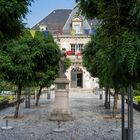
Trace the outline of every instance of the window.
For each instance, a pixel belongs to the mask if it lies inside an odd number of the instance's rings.
[[[82,34],[82,19],[78,17],[74,17],[76,18],[72,19],[72,29],[76,31],[74,32],[77,34]]]
[[[75,27],[73,27],[76,33],[76,34],[80,34],[81,32],[81,28],[79,23],[79,25],[77,24],[75,25],[73,26]]]
[[[83,49],[83,44],[78,44],[79,46],[79,51],[80,53]]]
[[[83,44],[71,44],[71,50],[75,52],[81,52],[83,48]]]
[[[40,24],[39,27],[40,31],[46,31],[47,30],[47,26],[44,24]]]

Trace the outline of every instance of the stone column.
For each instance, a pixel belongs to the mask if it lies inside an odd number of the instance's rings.
[[[53,109],[49,117],[49,120],[56,121],[66,121],[73,120],[72,114],[70,110],[69,103],[69,80],[65,77],[59,77],[61,78],[56,78],[55,83],[55,99]]]
[[[73,119],[71,113],[69,105],[69,82],[71,81],[69,81],[64,73],[65,73],[64,62],[65,64],[66,55],[65,50],[62,50],[60,53],[59,70],[59,76],[60,77],[56,78],[55,83],[55,99],[53,109],[50,115],[49,120],[56,121],[66,121],[71,120]]]

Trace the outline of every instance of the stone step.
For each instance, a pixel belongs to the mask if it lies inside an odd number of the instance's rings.
[[[92,89],[79,88],[70,88],[70,92],[87,92],[85,93],[90,92],[92,92],[94,90]]]

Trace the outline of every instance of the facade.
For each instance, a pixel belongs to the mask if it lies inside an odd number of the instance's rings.
[[[61,9],[55,10],[33,27],[33,29],[38,29],[44,31],[48,30],[47,31],[51,32],[55,40],[60,47],[60,49],[65,49],[66,51],[67,57],[71,59],[72,60],[72,64],[69,69],[67,69],[65,74],[70,81],[70,88],[77,88],[92,89],[96,87],[98,87],[98,83],[97,78],[94,78],[90,76],[89,71],[88,73],[86,69],[82,64],[82,57],[81,52],[87,42],[90,41],[90,34],[93,33],[94,35],[94,29],[95,27],[98,23],[96,19],[90,21],[86,19],[82,16],[78,14],[78,12],[77,8],[72,9],[74,10],[66,9]]]

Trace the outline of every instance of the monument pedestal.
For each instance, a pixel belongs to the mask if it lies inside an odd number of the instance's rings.
[[[61,78],[56,78],[55,83],[55,99],[53,109],[49,117],[49,120],[56,121],[66,121],[73,120],[72,114],[70,110],[69,103],[69,80],[65,77],[59,77]]]

